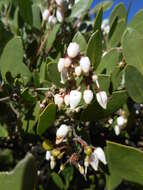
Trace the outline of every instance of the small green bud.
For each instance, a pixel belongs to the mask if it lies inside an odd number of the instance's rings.
[[[54,157],[58,157],[60,153],[60,151],[56,149],[53,149],[52,152],[52,154]]]
[[[43,140],[42,146],[45,150],[49,150],[48,151],[52,149],[52,145],[51,145],[50,141],[46,140],[44,142]]]
[[[87,146],[84,150],[84,151],[86,155],[90,155],[92,152],[92,151],[91,147]]]

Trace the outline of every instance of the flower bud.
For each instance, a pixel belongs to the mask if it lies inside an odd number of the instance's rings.
[[[69,106],[70,102],[70,95],[68,93],[66,96],[65,94],[64,101],[65,105],[66,103],[66,106]]]
[[[70,58],[68,57],[66,57],[64,62],[64,66],[67,67],[69,67],[70,66],[72,62]]]
[[[58,107],[61,107],[63,103],[63,101],[64,101],[62,96],[60,94],[56,94],[54,97],[54,101],[57,106],[58,104]]]
[[[82,72],[82,70],[80,66],[76,66],[78,67],[75,67],[75,72],[76,76],[80,76]]]
[[[64,164],[61,164],[60,167],[60,172],[64,170],[65,168]]]
[[[90,90],[85,90],[83,96],[83,98],[86,104],[90,104],[93,98],[93,92]]]
[[[52,149],[52,144],[48,141],[43,141],[42,146],[45,150],[49,150],[48,151]]]
[[[70,43],[67,49],[67,53],[69,57],[74,58],[79,54],[80,50],[80,48],[78,44],[74,42],[73,42],[71,43]]]
[[[92,77],[92,81],[95,82],[98,80],[98,77],[95,73]]]
[[[78,105],[80,103],[81,97],[81,92],[77,90],[71,90],[70,95],[70,107],[71,109],[75,109]]]
[[[59,73],[60,71],[61,73],[64,68],[65,60],[64,58],[60,58],[58,62],[58,65],[57,65]]]
[[[97,93],[96,92],[96,97],[99,104],[103,109],[106,109],[107,107],[107,98],[108,100],[107,95],[105,91],[101,91]]]
[[[50,15],[48,21],[51,26],[54,26],[55,25],[57,21],[55,16],[51,15],[51,17]]]
[[[127,123],[127,119],[122,116],[119,116],[117,119],[117,124],[118,126],[122,126],[126,124]]]
[[[103,150],[101,149],[103,148],[97,147],[94,151],[94,155],[95,153],[97,157],[102,163],[106,165],[107,163],[105,155]]]
[[[44,11],[42,15],[43,21],[48,21],[48,19],[50,15],[50,13],[48,9],[44,10]]]
[[[89,156],[92,152],[91,146],[90,148],[89,146],[84,149],[85,154]]]
[[[66,80],[67,82],[68,77],[68,73],[67,68],[63,68],[62,72],[61,70],[61,76],[60,74],[61,78],[61,81],[59,81],[63,84],[65,84]]]
[[[80,62],[80,66],[84,73],[88,73],[90,69],[90,65],[91,65],[90,61],[88,57],[81,57]]]
[[[57,4],[57,5],[62,6],[62,5],[64,1],[65,0],[55,0]]]
[[[115,124],[114,130],[116,135],[118,136],[119,135],[121,130],[120,126],[116,125]]]
[[[57,9],[56,13],[56,17],[59,22],[62,23],[64,20],[64,14],[61,9]]]
[[[80,175],[84,175],[84,167],[79,164],[78,163],[78,168],[80,173],[82,174]]]
[[[51,158],[51,152],[50,151],[46,151],[46,159],[48,162]]]
[[[56,165],[56,162],[54,157],[52,156],[51,155],[50,168],[53,169],[54,169]]]
[[[51,153],[52,153],[52,156],[57,157],[60,153],[60,151],[56,149],[53,149]]]

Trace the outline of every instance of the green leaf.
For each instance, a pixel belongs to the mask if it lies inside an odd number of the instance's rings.
[[[121,83],[123,73],[123,69],[122,71],[119,67],[116,67],[113,72],[111,76],[111,79],[113,87],[113,91],[117,90]]]
[[[135,102],[139,103],[143,103],[143,76],[139,71],[138,69],[133,66],[129,65],[128,65],[125,70],[125,85],[129,95]]]
[[[93,33],[89,40],[87,48],[87,52],[86,53],[87,55],[90,59],[91,63],[94,67],[94,69],[96,69],[100,63],[101,58],[102,54],[102,39],[100,31],[95,31],[97,32]]]
[[[35,134],[34,127],[37,122],[39,118],[40,110],[40,102],[37,102],[34,108],[33,113],[31,118],[27,118],[23,117],[22,120],[23,126],[22,127],[24,131],[30,134]],[[28,115],[30,115],[29,113]]]
[[[143,185],[143,172],[142,174],[143,168],[143,152],[137,149],[119,144],[111,142],[107,142],[106,153],[107,161],[109,169],[109,175],[107,175],[107,190],[113,190],[123,181],[121,180],[126,180],[131,182],[136,183]]]
[[[34,190],[36,179],[36,171],[34,157],[30,154],[28,154],[23,160],[19,162],[15,168],[15,169],[10,172],[1,172],[0,175],[0,186],[1,190],[7,190],[5,189],[16,190]]]
[[[108,75],[110,75],[117,66],[117,65],[119,61],[120,54],[117,48],[114,48],[110,50],[105,54],[107,55],[103,56],[99,65],[96,70],[96,73],[99,74],[104,72],[105,73]]]
[[[8,132],[4,125],[1,125],[0,123],[0,138],[4,138],[8,137]]]
[[[77,17],[84,17],[84,16],[87,12],[90,7],[90,6],[92,2],[92,0],[79,0],[79,2],[73,5],[75,6],[72,7],[72,11],[71,16],[72,18]]]
[[[95,121],[100,119],[105,118],[109,116],[113,113],[115,112],[122,107],[125,103],[128,97],[127,94],[127,92],[123,90],[124,91],[118,91],[113,93],[112,96],[113,97],[110,97],[108,101],[107,108],[106,110],[102,109],[98,103],[96,102],[95,102],[87,107],[81,114],[81,120],[84,121]]]
[[[64,184],[60,176],[54,172],[52,172],[51,177],[53,181],[56,185],[58,188],[58,189],[63,190],[64,188]]]
[[[44,109],[40,115],[37,127],[37,132],[40,136],[41,135],[54,123],[56,116],[56,105],[52,103],[50,103],[50,105],[49,103],[45,109]]]
[[[131,28],[135,29],[137,31],[142,35],[143,35],[143,18],[142,20],[143,16],[143,10],[141,10],[138,12],[137,13],[133,18],[129,24],[128,26]]]
[[[73,179],[73,175],[74,171],[73,166],[66,166],[64,170],[62,171],[62,175],[64,179],[65,183],[65,189],[68,190],[70,183],[72,180]]]
[[[31,0],[25,0],[27,1],[23,0],[18,0],[19,10],[20,10],[20,14],[24,21],[29,24],[32,25],[33,21],[32,10],[32,4]]]
[[[109,7],[110,9],[113,4],[113,0],[105,0],[99,3],[92,9],[90,11],[91,14],[96,14],[102,7],[103,11],[106,11],[107,9],[108,11]]]
[[[57,86],[61,87],[63,85],[59,82],[61,81],[60,74],[58,71],[57,67],[57,63],[53,62],[55,63],[51,62],[53,63],[48,63],[47,74],[47,78],[50,79],[51,82]]]
[[[22,74],[21,75],[25,81],[28,81],[30,79],[31,75],[31,74],[28,68],[23,62],[23,56],[24,52],[23,51],[22,42],[20,38],[19,37],[15,37],[9,41],[5,47],[3,52],[1,56],[0,63],[0,68],[2,75],[3,78],[5,78],[5,74],[8,72],[10,72],[15,78],[18,74]]]
[[[39,6],[38,7],[35,3],[34,5],[33,3],[32,8],[33,21],[32,25],[33,27],[39,30],[41,29],[41,12]]]
[[[78,43],[80,47],[80,52],[85,52],[87,47],[87,44],[85,39],[83,35],[79,32],[77,32],[74,36],[72,40],[74,42]]]
[[[51,48],[56,38],[57,33],[59,30],[61,25],[60,24],[56,24],[58,25],[55,25],[52,31],[52,33],[51,31],[48,37],[48,40],[46,44],[46,47],[47,51]]]
[[[122,41],[123,52],[125,59],[126,63],[134,66],[137,67],[138,71],[139,69],[142,74],[143,72],[143,55],[142,51],[143,47],[143,37],[136,31],[130,28],[128,28],[125,32],[123,36]]]
[[[0,24],[0,56],[6,44],[13,36],[11,32],[7,31],[4,27],[3,23],[1,21]]]
[[[126,20],[127,16],[127,12],[125,7],[123,3],[119,3],[113,10],[110,16],[109,22],[110,26],[112,25],[116,18],[117,19],[119,20],[122,19]]]
[[[3,167],[8,165],[11,164],[12,164],[13,160],[12,150],[8,149],[3,149],[1,150],[0,151],[0,168],[4,168]]]
[[[103,10],[104,9],[100,8],[97,14],[94,24],[94,31],[99,30],[100,31],[101,30],[102,18],[103,14]]]
[[[120,19],[120,20],[115,21],[117,20],[114,21],[117,23],[113,23],[113,27],[112,25],[111,27],[108,38],[108,42],[110,47],[116,47],[121,42],[121,38],[123,34],[124,30],[125,32],[126,25],[126,21],[124,19]]]
[[[100,74],[98,76],[98,80],[100,88],[100,90],[104,91],[109,92],[110,82],[110,75]]]

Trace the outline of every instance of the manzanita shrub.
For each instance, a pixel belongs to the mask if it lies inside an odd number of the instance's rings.
[[[86,190],[143,189],[143,119],[143,43],[143,10],[139,11],[128,24],[128,12],[123,3],[118,4],[111,13],[109,19],[102,20],[103,11],[112,6],[112,1],[104,1],[98,4],[94,9],[90,10],[91,0],[0,0],[0,7],[0,190],[45,190],[49,189],[72,190],[82,189]],[[90,18],[91,14],[96,16],[94,20]]]

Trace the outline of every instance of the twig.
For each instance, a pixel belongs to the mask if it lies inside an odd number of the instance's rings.
[[[0,102],[6,101],[11,99],[10,98],[8,95],[7,97],[1,98],[0,97]]]

